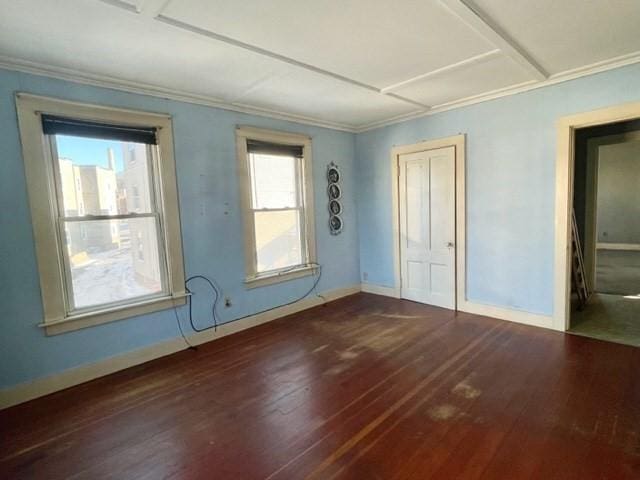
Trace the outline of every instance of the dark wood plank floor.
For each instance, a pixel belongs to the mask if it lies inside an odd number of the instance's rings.
[[[202,346],[196,351],[186,351],[0,412],[0,478],[171,479],[424,479],[428,478],[539,479],[640,478],[640,349],[464,314],[454,317],[450,311],[367,294],[357,294]]]

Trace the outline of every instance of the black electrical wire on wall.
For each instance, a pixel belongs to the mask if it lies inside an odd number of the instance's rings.
[[[217,306],[219,301],[222,296],[222,290],[215,281],[203,275],[198,275],[189,276],[185,281],[185,289],[187,294],[188,312],[189,323],[193,331],[199,333],[212,329],[217,330],[218,325]],[[211,317],[212,323],[205,327],[200,328],[196,326],[193,317],[192,298],[194,294],[189,288],[189,283],[195,280],[202,280],[211,289],[213,300],[211,310]],[[322,276],[322,266],[318,264],[311,265],[319,270],[314,282],[310,289],[301,296],[289,302],[236,318],[224,323],[225,324],[237,321],[253,316],[264,313],[299,302],[311,294],[316,288]],[[190,344],[185,335],[182,326],[176,307],[174,306],[174,313],[182,338],[190,349],[196,349],[194,345]],[[318,294],[319,298],[325,298]]]

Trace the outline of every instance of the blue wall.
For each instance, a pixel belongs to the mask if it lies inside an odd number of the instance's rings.
[[[552,314],[553,295],[555,163],[556,136],[555,123],[558,117],[640,99],[640,64],[626,67],[450,111],[432,115],[363,133],[356,136],[358,199],[358,212],[361,274],[367,273],[369,283],[385,286],[394,286],[393,274],[390,151],[393,145],[401,145],[463,133],[467,134],[467,296],[470,301],[506,307],[541,314]]]
[[[174,136],[186,275],[202,274],[215,278],[234,303],[232,308],[220,308],[221,318],[225,321],[293,300],[309,289],[314,280],[308,277],[269,287],[246,290],[243,285],[244,274],[242,225],[236,174],[235,143],[235,125],[242,124],[309,134],[313,139],[313,158],[315,187],[317,243],[319,262],[324,266],[318,292],[354,285],[359,282],[358,248],[355,203],[355,142],[352,134],[146,96],[87,86],[32,75],[0,70],[0,262],[0,306],[1,310],[0,361],[0,388],[9,386],[177,337],[179,333],[173,311],[169,310],[46,338],[42,329],[36,326],[42,319],[39,282],[13,93],[18,91],[126,108],[168,113],[173,116]],[[325,168],[333,160],[342,168],[345,230],[335,238],[328,233],[327,222]],[[178,314],[185,320],[187,311],[181,307]]]
[[[37,325],[42,318],[39,284],[13,95],[19,91],[121,107],[172,114],[186,271],[188,275],[199,273],[216,278],[235,305],[220,312],[223,322],[295,299],[309,288],[312,278],[247,291],[243,285],[242,227],[236,178],[234,128],[236,123],[310,134],[313,138],[318,256],[324,270],[318,292],[358,284],[361,273],[368,273],[368,283],[393,286],[390,159],[390,147],[462,133],[467,133],[467,295],[470,301],[519,309],[536,313],[551,314],[553,302],[553,257],[556,120],[559,116],[640,99],[640,65],[635,65],[504,98],[413,120],[356,135],[146,96],[81,85],[38,76],[0,70],[0,286],[2,334],[0,338],[0,389],[179,336],[173,311],[169,310],[48,338]],[[330,236],[326,227],[325,165],[334,160],[342,167],[344,181],[345,231],[338,237]],[[185,319],[184,307],[178,313]]]

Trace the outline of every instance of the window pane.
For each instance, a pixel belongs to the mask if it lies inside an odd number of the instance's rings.
[[[299,220],[299,213],[296,209],[286,211],[255,212],[255,228],[257,259],[257,271],[262,272],[302,264],[301,234]]]
[[[296,190],[296,163],[300,160],[292,157],[256,154],[250,154],[250,166],[252,187],[253,209],[272,208],[294,208],[298,206]]]
[[[134,213],[152,213],[152,197],[147,145],[136,143],[60,135],[56,135],[58,163],[65,216],[100,215],[110,215]]]
[[[143,296],[158,294],[163,290],[162,281],[164,274],[157,241],[156,220],[150,217],[121,220],[103,220],[66,222],[65,231],[73,291],[73,302],[76,309],[117,302]]]

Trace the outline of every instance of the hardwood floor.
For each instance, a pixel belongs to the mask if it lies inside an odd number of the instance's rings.
[[[464,314],[454,317],[452,312],[419,304],[361,293],[202,346],[196,351],[185,351],[0,412],[0,478],[171,479],[424,479],[428,478],[541,479],[640,478],[640,349]]]

